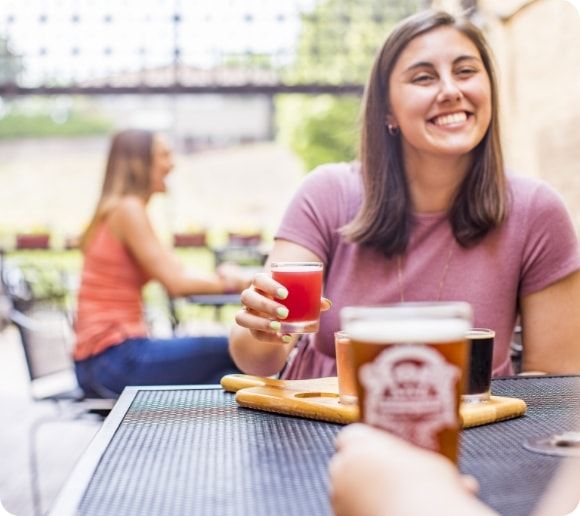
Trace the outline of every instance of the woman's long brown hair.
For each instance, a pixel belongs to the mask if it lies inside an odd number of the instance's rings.
[[[150,193],[150,169],[151,171],[154,133],[143,129],[128,129],[118,133],[112,138],[100,197],[91,220],[81,238],[81,248],[85,249],[87,244],[92,238],[95,229],[106,217],[111,210],[123,196],[133,194],[147,199]]]
[[[476,243],[505,219],[507,212],[507,190],[499,129],[497,84],[490,51],[483,35],[471,22],[445,12],[428,10],[406,19],[393,29],[376,58],[367,84],[363,103],[361,141],[359,150],[364,191],[364,201],[355,218],[341,229],[342,234],[350,241],[377,249],[388,258],[403,254],[408,244],[413,223],[413,208],[405,173],[400,133],[394,136],[389,134],[385,126],[385,117],[388,112],[389,80],[395,65],[401,53],[414,38],[439,27],[452,27],[468,37],[477,48],[490,79],[492,114],[489,126],[482,140],[472,152],[473,156],[472,165],[456,194],[448,215],[455,239],[460,245],[467,247]]]

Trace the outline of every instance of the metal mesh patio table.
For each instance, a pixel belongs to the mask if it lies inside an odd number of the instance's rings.
[[[208,515],[330,515],[327,467],[334,450],[334,439],[340,425],[256,411],[237,406],[233,395],[216,387],[181,386],[156,388],[134,387],[126,389],[95,439],[81,459],[54,506],[54,515]],[[525,417],[470,429],[462,433],[460,470],[476,477],[481,485],[480,497],[502,515],[529,515],[562,459],[527,451],[521,443],[528,437],[538,437],[577,428],[577,418],[580,411],[580,376],[562,377],[522,377],[493,380],[492,390],[495,395],[520,397],[528,403],[528,411]]]

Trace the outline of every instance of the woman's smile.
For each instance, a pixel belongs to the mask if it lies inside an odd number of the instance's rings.
[[[469,116],[472,116],[468,112],[464,111],[458,111],[451,113],[438,115],[428,120],[428,122],[438,127],[448,128],[452,128],[463,127],[467,121]]]

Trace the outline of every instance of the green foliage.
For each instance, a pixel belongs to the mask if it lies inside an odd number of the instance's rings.
[[[329,95],[324,95],[313,97],[303,95],[282,96],[277,99],[277,113],[285,122],[281,128],[279,135],[303,161],[306,169],[310,170],[323,163],[345,161],[351,161],[355,158],[358,145],[358,134],[357,121],[360,104],[359,99],[351,97],[335,98]]]
[[[382,14],[378,14],[381,9],[377,4],[382,4],[384,9],[384,1],[370,0],[329,0],[319,4],[312,13],[303,15],[301,32],[298,48],[298,59],[287,71],[287,80],[299,82],[317,82],[334,84],[349,83],[363,84],[365,80],[376,50],[387,35],[391,24],[386,23]]]
[[[377,51],[396,22],[425,6],[425,0],[328,0],[318,4],[312,12],[303,16],[297,60],[285,70],[285,82],[290,83],[314,82],[328,84],[364,84]],[[355,158],[359,138],[357,119],[360,108],[360,99],[351,97],[305,96],[298,98],[283,96],[276,101],[277,124],[280,129],[279,138],[290,146],[301,158],[308,170],[324,162],[349,161]]]
[[[82,253],[77,250],[27,250],[23,251],[10,251],[5,259],[11,264],[17,265],[23,272],[24,276],[29,282],[34,293],[37,298],[46,299],[50,298],[56,301],[60,301],[69,306],[74,306],[76,293],[82,265]],[[192,248],[190,249],[175,249],[176,255],[183,264],[195,270],[209,273],[215,269],[213,253],[205,248]],[[167,295],[157,282],[149,282],[144,290],[144,301],[149,309],[165,312],[167,306]],[[180,303],[180,317],[184,320],[191,316],[190,312],[195,309],[199,310],[194,314],[198,320],[213,320],[214,313],[212,309],[189,306],[184,302],[183,314]],[[236,311],[232,306],[224,311],[222,321],[233,319],[232,311]]]
[[[245,54],[236,54],[228,55],[223,61],[223,67],[230,69],[253,70],[272,70],[274,67],[272,61],[271,56],[267,54],[253,53],[247,53]]]
[[[80,112],[72,111],[64,121],[56,120],[49,114],[45,113],[28,114],[15,112],[15,113],[10,112],[0,119],[0,139],[30,137],[81,136],[101,134],[108,134],[113,128],[113,123],[99,116],[86,114]]]

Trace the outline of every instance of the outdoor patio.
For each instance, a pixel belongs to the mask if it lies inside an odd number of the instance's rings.
[[[0,499],[6,510],[20,516],[28,516],[33,514],[29,457],[30,457],[30,431],[34,422],[57,415],[56,407],[49,402],[33,403],[28,390],[29,385],[24,358],[18,335],[15,328],[8,328],[0,334],[0,455],[1,459],[0,476]],[[88,418],[80,420],[71,420],[63,416],[41,426],[37,436],[39,477],[43,510],[46,511],[51,505],[75,463],[100,426],[100,420]]]

